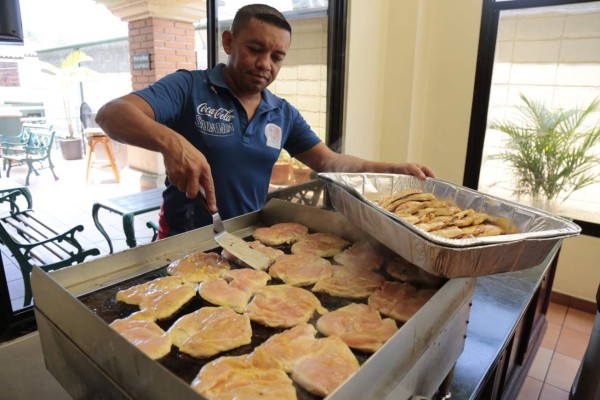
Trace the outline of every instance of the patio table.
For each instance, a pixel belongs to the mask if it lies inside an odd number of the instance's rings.
[[[92,215],[95,225],[108,242],[110,255],[113,253],[113,247],[111,239],[100,222],[98,214],[100,209],[104,209],[118,214],[122,216],[123,229],[126,237],[126,243],[131,249],[137,245],[133,223],[135,216],[157,210],[159,209],[162,203],[162,196],[163,188],[156,188],[109,199],[94,203],[92,209]]]

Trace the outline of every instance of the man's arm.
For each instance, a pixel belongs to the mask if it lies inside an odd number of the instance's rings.
[[[209,164],[203,154],[181,135],[166,126],[155,121],[155,115],[150,105],[138,95],[130,94],[113,100],[101,107],[96,116],[96,121],[106,134],[116,141],[162,153],[164,159],[166,172],[170,182],[184,192],[188,198],[195,198],[198,194],[200,187],[203,187],[210,210],[216,211],[216,202],[213,181]]]
[[[436,178],[435,172],[427,166],[416,163],[389,163],[368,161],[354,156],[337,153],[328,148],[325,144],[321,142],[305,152],[295,155],[296,158],[316,172],[366,172],[393,173],[413,175],[420,179],[424,179],[428,177]]]

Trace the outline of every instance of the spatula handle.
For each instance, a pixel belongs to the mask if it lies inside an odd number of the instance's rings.
[[[214,213],[209,209],[206,199],[203,192],[199,192],[197,197],[199,201],[206,209],[212,216],[213,222],[213,229],[214,233],[218,234],[219,233],[224,232],[225,229],[222,221],[220,216],[218,212]]]

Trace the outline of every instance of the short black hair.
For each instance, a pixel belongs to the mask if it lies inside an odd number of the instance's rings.
[[[231,31],[234,33],[244,28],[251,18],[255,18],[262,21],[270,24],[282,29],[286,30],[291,33],[292,31],[291,26],[283,14],[274,8],[270,6],[262,4],[250,4],[239,9],[236,13],[231,26]]]

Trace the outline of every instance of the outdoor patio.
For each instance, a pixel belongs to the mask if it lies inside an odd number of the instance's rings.
[[[76,237],[84,247],[100,249],[100,258],[109,255],[108,243],[96,227],[92,218],[92,207],[95,202],[140,191],[140,179],[141,173],[128,168],[121,168],[120,182],[117,183],[110,167],[92,167],[88,185],[85,181],[86,160],[63,160],[59,150],[55,152],[53,159],[56,174],[60,178],[55,181],[49,168],[41,170],[39,176],[31,174],[29,187],[33,200],[33,208],[38,217],[59,231],[63,231],[80,224],[84,226],[83,232],[78,232]],[[24,292],[21,273],[17,264],[7,248],[0,245],[1,253],[10,294],[13,310],[22,309]],[[101,208],[99,212],[99,219],[112,241],[115,253],[127,249],[121,216]],[[146,221],[158,221],[158,211],[135,216],[134,223],[136,237],[138,245],[150,243],[153,231],[146,226]],[[6,177],[6,171],[2,169],[0,180],[9,179],[24,186],[28,167],[13,167],[9,178]]]

